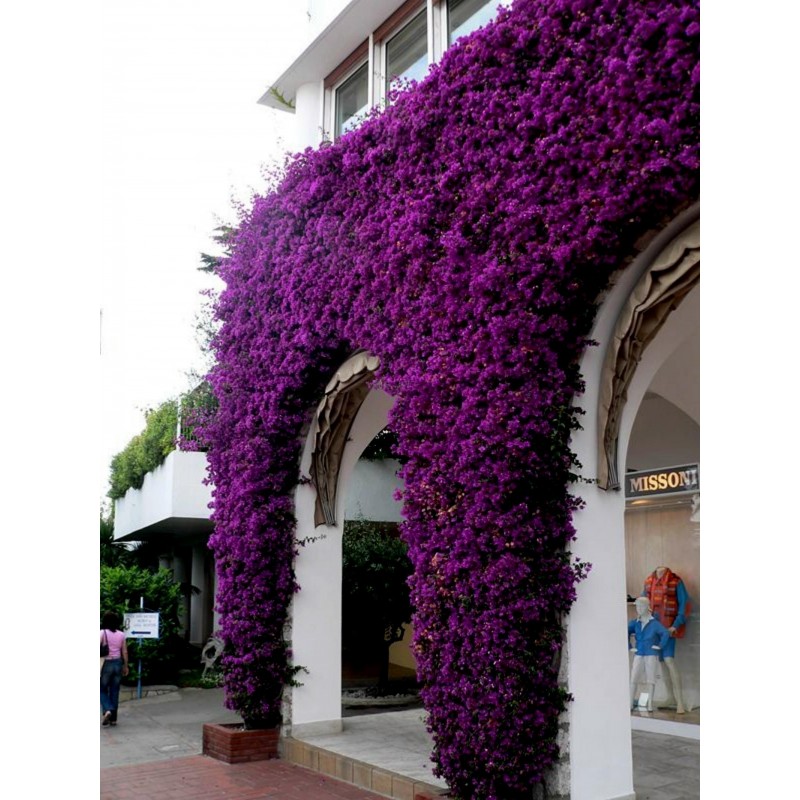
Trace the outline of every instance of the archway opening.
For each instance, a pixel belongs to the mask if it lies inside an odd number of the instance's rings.
[[[635,599],[643,595],[649,599],[655,618],[666,626],[671,635],[657,658],[651,656],[653,669],[648,676],[643,659],[634,670],[637,653],[631,652],[631,698],[634,729],[675,732],[674,723],[700,725],[700,452],[699,377],[699,318],[693,303],[683,312],[681,343],[657,356],[656,368],[646,387],[631,426],[627,445],[623,489],[625,496],[625,539],[628,621],[635,626],[637,615]],[[630,643],[635,647],[638,639],[633,635]]]
[[[373,708],[392,709],[414,704],[417,690],[415,660],[410,648],[412,612],[407,581],[413,569],[398,528],[402,520],[400,495],[402,482],[398,475],[401,463],[394,448],[396,437],[389,428],[384,428],[369,443],[356,462],[346,488],[342,553],[342,664],[343,716],[349,716]]]

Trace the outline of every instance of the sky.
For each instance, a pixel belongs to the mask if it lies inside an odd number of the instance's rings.
[[[203,362],[196,339],[195,320],[205,289],[218,287],[220,281],[198,270],[200,252],[218,252],[211,238],[217,224],[236,221],[232,200],[247,201],[253,191],[263,191],[262,166],[280,162],[289,146],[293,116],[257,104],[257,100],[297,53],[307,24],[305,2],[177,0],[138,0],[134,3],[108,3],[103,6],[102,166],[103,202],[103,246],[98,323],[101,338],[102,428],[97,480],[99,497],[106,495],[110,459],[144,428],[144,411],[190,388],[189,371],[201,369]]]

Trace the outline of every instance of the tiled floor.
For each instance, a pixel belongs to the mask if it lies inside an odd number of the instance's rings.
[[[445,782],[434,777],[429,756],[433,744],[424,724],[424,708],[414,708],[376,714],[348,717],[341,733],[294,737],[323,749],[378,766],[383,769],[406,776],[414,780],[445,788]]]
[[[699,741],[664,735],[635,731],[632,738],[633,745],[634,785],[637,800],[700,800],[700,772]]]
[[[255,762],[247,764],[229,765],[204,756],[194,756],[149,763],[109,768],[101,771],[101,800],[243,800],[386,800],[376,794],[279,760]]]
[[[337,763],[337,752],[351,756],[352,779],[345,766],[326,775],[290,763],[286,760],[230,765],[200,755],[202,722],[226,722],[237,717],[222,707],[221,690],[183,690],[121,705],[119,727],[98,729],[101,742],[101,800],[280,800],[379,800],[379,782],[367,782],[354,772],[356,762],[372,766],[373,773],[398,773],[416,781],[443,785],[432,777],[428,760],[430,741],[424,727],[421,708],[346,718],[344,733],[329,741],[326,737],[306,737],[319,748],[323,742],[330,749],[327,757],[317,750],[317,763],[296,762],[323,771],[323,759]],[[635,789],[637,800],[699,800],[699,795],[699,740],[636,730],[632,732]],[[407,786],[398,784],[396,796],[407,800]],[[343,776],[374,791],[336,780]]]
[[[412,777],[416,780],[437,786],[445,786],[444,782],[433,777],[427,756],[431,748],[431,741],[424,728],[422,708],[345,719],[345,729],[341,733],[301,737],[303,741],[325,750],[372,764],[382,769]],[[700,797],[699,774],[699,741],[680,737],[640,731],[632,731],[634,783],[637,800],[696,800]]]

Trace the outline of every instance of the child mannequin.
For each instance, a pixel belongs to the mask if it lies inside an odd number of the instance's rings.
[[[635,647],[630,648],[635,654],[631,671],[630,686],[631,708],[635,708],[637,684],[642,683],[648,693],[647,710],[651,712],[656,679],[656,668],[660,653],[667,644],[670,637],[669,631],[653,616],[647,597],[638,597],[635,602],[637,618],[628,622],[628,638],[629,646],[631,634],[635,635]]]

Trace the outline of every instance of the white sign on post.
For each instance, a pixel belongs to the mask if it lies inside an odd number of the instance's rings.
[[[136,612],[136,613],[124,613],[123,630],[127,638],[159,639],[159,612]]]

